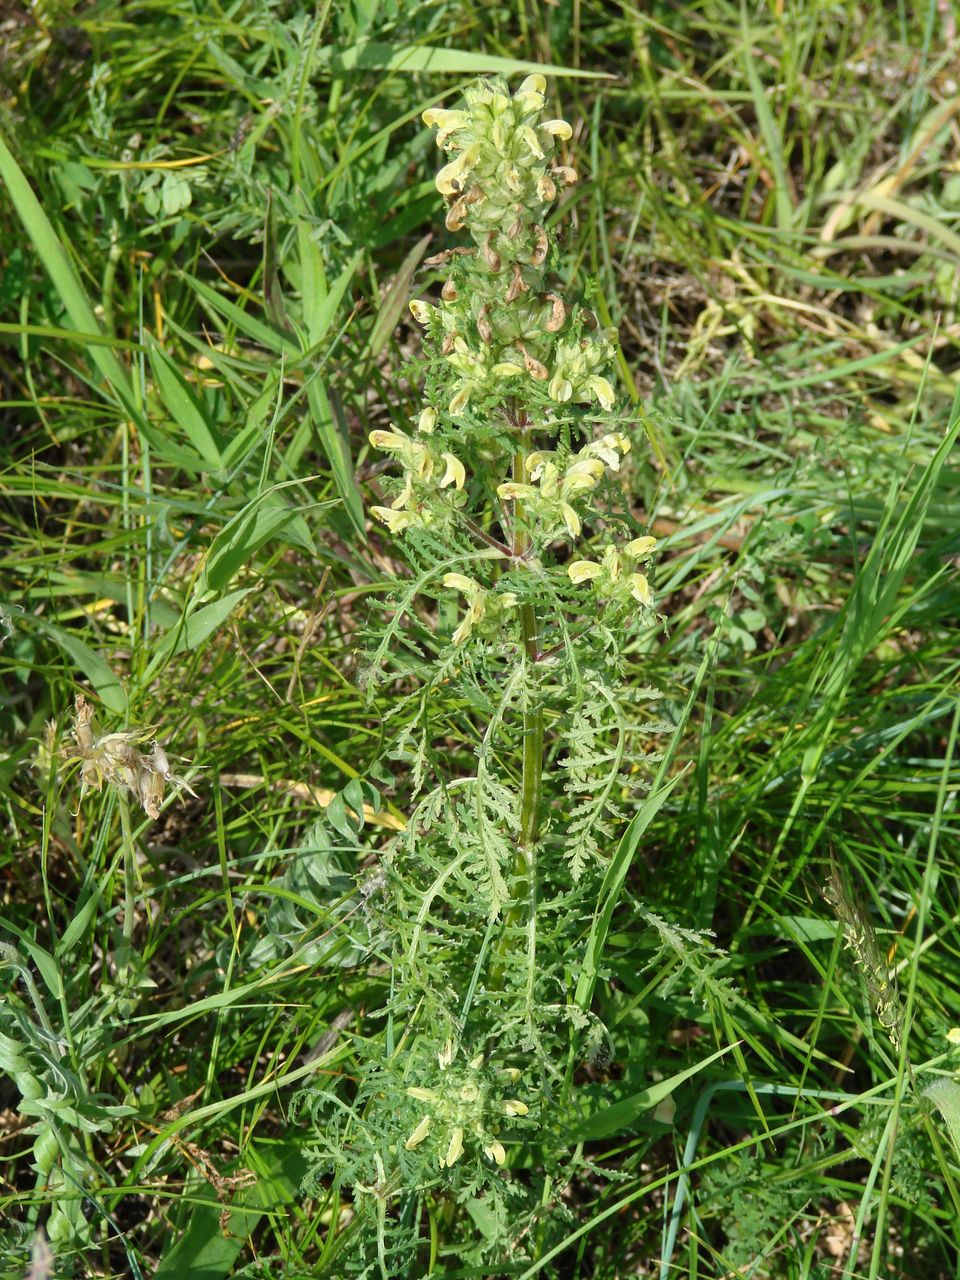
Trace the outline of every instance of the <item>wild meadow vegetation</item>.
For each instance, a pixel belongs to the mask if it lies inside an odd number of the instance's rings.
[[[0,795],[0,1277],[255,1277],[780,1278],[960,1277],[960,468],[960,87],[952,6],[776,0],[768,4],[435,3],[43,4],[0,15]]]

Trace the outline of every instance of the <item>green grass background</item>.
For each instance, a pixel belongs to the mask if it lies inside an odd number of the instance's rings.
[[[582,1080],[586,1112],[562,1118],[590,1161],[582,1177],[550,1194],[551,1231],[520,1242],[502,1274],[526,1277],[953,1277],[960,1274],[959,1172],[948,1115],[921,1098],[923,1083],[960,1065],[946,1033],[960,1021],[957,714],[960,661],[960,476],[955,445],[960,344],[960,96],[955,6],[776,0],[771,4],[431,3],[57,3],[0,13],[0,800],[0,936],[39,979],[39,998],[75,1069],[73,1103],[130,1111],[82,1141],[96,1176],[71,1193],[92,1226],[92,1243],[59,1253],[55,1274],[83,1276],[342,1276],[351,1230],[349,1197],[330,1185],[301,1192],[312,1132],[289,1101],[317,1064],[350,1078],[352,1035],[369,1033],[385,978],[356,961],[336,920],[354,869],[373,865],[389,824],[402,822],[411,783],[383,728],[390,696],[366,704],[360,651],[398,558],[391,541],[364,526],[381,470],[366,433],[414,413],[418,390],[402,372],[417,349],[405,309],[421,259],[440,246],[435,148],[418,115],[482,71],[547,71],[554,110],[575,125],[569,153],[577,171],[558,269],[620,333],[619,374],[637,415],[628,478],[634,514],[663,539],[655,586],[669,625],[631,642],[630,680],[660,688],[676,784],[643,833],[600,961],[595,1006],[612,1033],[614,1059]],[[120,814],[108,793],[78,805],[78,779],[44,764],[48,721],[65,737],[78,689],[97,699],[106,724],[152,725],[198,793],[138,826],[137,995],[118,997],[112,963],[122,905]],[[26,1276],[32,1233],[49,1209],[12,1082],[0,1081],[0,1275]],[[900,992],[898,1052],[863,956],[846,947],[824,890],[832,859],[844,872]],[[433,1243],[417,1275],[471,1276],[470,1240],[491,1227],[440,1201],[426,1205]],[[15,965],[0,970],[0,1016],[37,1018]],[[453,758],[471,753],[453,705],[435,711]],[[690,1070],[689,1078],[655,1101],[655,1083]],[[338,849],[317,864],[319,821]],[[377,810],[359,830],[350,814],[365,798]]]

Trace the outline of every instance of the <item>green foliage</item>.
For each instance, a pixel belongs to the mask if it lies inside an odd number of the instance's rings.
[[[0,1269],[2,1277],[436,1275],[853,1277],[955,1280],[960,1206],[953,1101],[957,1086],[957,766],[956,169],[949,12],[868,4],[638,6],[256,2],[234,13],[186,1],[122,10],[110,1],[89,9],[44,4],[6,14],[0,58],[0,938]],[[425,110],[452,111],[478,76],[549,77],[542,120],[564,116],[572,129],[514,136],[523,218],[497,198],[494,119],[460,140],[479,143],[441,227]],[[511,403],[523,400],[528,463],[515,475]],[[99,722],[86,748],[73,737],[78,692]],[[419,334],[406,318],[413,284],[433,305]],[[541,785],[525,789],[542,721]],[[393,450],[369,449],[370,433],[403,434]],[[532,610],[540,656],[524,643]]]

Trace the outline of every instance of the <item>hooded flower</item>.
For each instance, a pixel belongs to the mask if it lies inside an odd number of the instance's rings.
[[[450,1039],[437,1054],[438,1070],[433,1073],[429,1088],[419,1085],[407,1087],[407,1095],[425,1105],[425,1111],[404,1142],[405,1150],[414,1150],[429,1139],[435,1148],[440,1169],[452,1168],[472,1145],[478,1146],[487,1158],[500,1167],[506,1162],[506,1151],[498,1136],[503,1120],[524,1117],[529,1113],[528,1105],[518,1098],[502,1096],[504,1088],[517,1082],[521,1074],[517,1068],[496,1069],[486,1065],[484,1054],[475,1055],[464,1065],[459,1064],[457,1045]]]

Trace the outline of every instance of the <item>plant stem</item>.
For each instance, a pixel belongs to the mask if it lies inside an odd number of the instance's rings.
[[[537,895],[536,857],[534,851],[539,832],[543,777],[544,725],[542,705],[534,688],[534,699],[525,706],[523,716],[521,803],[518,842],[514,857],[513,872],[516,886],[513,903],[506,915],[503,934],[496,949],[497,957],[493,975],[493,983],[499,987],[502,981],[504,958],[512,930],[521,924],[523,917],[527,913],[527,973],[530,980],[534,972],[535,919]],[[520,613],[522,639],[531,682],[535,682],[539,655],[539,626],[534,606],[528,603],[521,606]],[[526,414],[521,412],[518,416],[522,446],[514,456],[513,475],[515,482],[522,483],[526,477],[525,464],[528,432]],[[529,536],[520,529],[522,511],[518,502],[516,509],[517,524],[513,539],[513,562],[521,564],[529,545]]]

